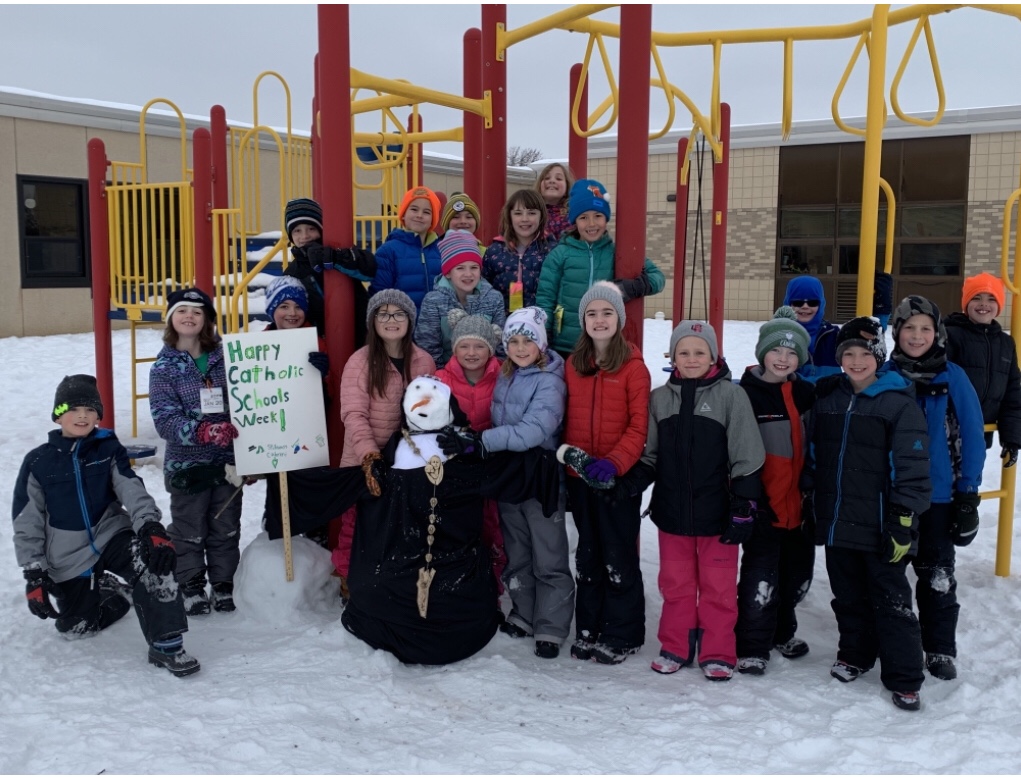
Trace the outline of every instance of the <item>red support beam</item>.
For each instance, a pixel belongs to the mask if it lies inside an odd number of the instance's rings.
[[[689,195],[689,183],[681,183],[681,170],[688,155],[688,138],[681,138],[678,142],[677,171],[675,214],[674,266],[672,321],[675,326],[685,318],[686,244]]]
[[[354,220],[351,105],[350,101],[349,10],[347,5],[322,5],[318,5],[318,91],[320,118],[320,198],[324,219],[324,246],[345,247],[354,245],[353,224]],[[325,333],[330,364],[330,394],[339,398],[339,383],[343,368],[355,347],[352,314],[354,307],[354,281],[340,272],[327,271],[324,275]],[[336,403],[327,419],[331,464],[338,467],[343,443],[343,427]]]
[[[108,203],[105,186],[108,162],[103,141],[95,137],[87,143],[89,186],[90,262],[91,268],[92,303],[97,385],[104,408],[104,417],[99,426],[114,430],[116,417],[114,399],[112,345],[112,330],[109,315],[111,300]]]
[[[213,200],[213,165],[210,131],[204,128],[197,128],[193,133],[192,145],[193,157],[193,176],[192,187],[193,191],[195,258],[195,285],[215,299],[216,291],[214,284],[212,220],[211,215]],[[223,274],[225,268],[217,268],[215,272],[219,275]],[[219,331],[224,331],[222,325]]]
[[[506,4],[482,4],[482,81],[484,93],[488,91],[491,95],[493,127],[483,130],[482,181],[481,199],[478,203],[485,228],[491,230],[493,225],[499,224],[501,210],[506,198],[507,112],[507,90],[506,61],[497,58],[497,31],[499,25],[506,26]]]
[[[650,95],[650,55],[652,28],[652,5],[626,5],[621,7],[620,65],[617,194],[613,202],[615,212],[615,278],[632,278],[640,275],[644,264],[646,244],[649,115]],[[624,333],[627,339],[641,348],[643,339],[644,300],[640,298],[626,303],[627,321]]]
[[[212,168],[212,208],[217,209],[227,209],[229,205],[229,185],[230,169],[228,159],[228,131],[225,110],[221,105],[214,105],[210,111],[210,133]]]
[[[479,204],[482,190],[482,168],[480,162],[483,156],[482,150],[484,126],[482,116],[466,111],[463,115],[464,135],[463,151],[464,159],[463,191]],[[482,31],[477,28],[469,28],[463,36],[463,96],[472,99],[481,99],[483,95],[482,74]],[[484,236],[494,234],[495,227],[490,225],[487,232],[477,231],[477,235]]]
[[[724,355],[723,331],[726,270],[727,229],[727,209],[729,189],[730,143],[730,128],[731,112],[729,104],[721,102],[721,120],[720,139],[723,155],[722,162],[713,164],[713,216],[711,229],[710,290],[708,320],[716,331],[719,343],[719,354]]]
[[[572,117],[574,98],[578,91],[583,67],[581,63],[577,63],[571,67],[570,78],[568,110],[569,136],[569,166],[576,179],[582,179],[587,178],[587,153],[588,141],[587,137],[577,135],[574,130]],[[578,125],[583,130],[588,130],[588,85],[587,80],[581,85],[582,93],[578,114]]]

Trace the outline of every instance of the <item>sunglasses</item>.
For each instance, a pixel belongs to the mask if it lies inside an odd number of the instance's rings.
[[[819,307],[821,302],[819,299],[799,299],[795,300],[791,300],[789,304],[792,308],[797,308],[805,306],[814,307]]]

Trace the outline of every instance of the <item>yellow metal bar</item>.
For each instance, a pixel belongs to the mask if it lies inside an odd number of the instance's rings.
[[[179,123],[181,151],[181,181],[188,181],[187,152],[187,136],[186,123],[183,115],[179,108],[171,101],[164,98],[154,98],[146,103],[141,112],[140,121],[140,162],[143,172],[143,179],[141,183],[148,183],[147,168],[147,147],[145,127],[147,113],[154,104],[162,103],[168,106],[176,113]]]
[[[710,112],[712,132],[711,137],[715,138],[719,138],[721,134],[720,84],[721,76],[722,41],[717,40],[713,42],[713,71],[711,87],[711,93]]]
[[[662,129],[655,133],[650,134],[649,140],[651,141],[666,135],[673,123],[675,115],[675,111],[674,102],[668,89],[663,86],[663,92],[667,103],[668,115]],[[651,51],[659,78],[660,84],[668,84],[668,78],[657,48],[653,46]]]
[[[253,84],[253,125],[260,125],[258,110],[258,90],[263,79],[268,76],[276,78],[283,87],[285,98],[286,132],[286,153],[281,156],[279,163],[281,165],[283,178],[290,184],[291,144],[293,138],[291,118],[291,92],[285,79],[278,73],[274,71],[264,71],[258,75]],[[256,165],[261,168],[258,162],[259,149],[256,143]],[[288,185],[288,200],[291,199]]]
[[[591,137],[603,133],[613,126],[617,119],[619,108],[619,96],[617,84],[612,71],[612,67],[601,36],[595,35],[589,37],[579,79],[579,84],[586,84],[592,52],[594,46],[598,46],[609,86],[612,109],[611,117],[606,124],[598,127],[592,127],[591,122],[588,130],[582,130],[577,121],[582,93],[581,88],[576,92],[572,105],[571,118],[574,132],[581,137]]]
[[[851,127],[842,120],[839,113],[839,100],[861,52],[865,45],[868,38],[868,33],[863,31],[835,91],[831,103],[831,115],[838,128],[847,133],[864,137],[865,131],[858,128]]]
[[[1016,274],[1013,278],[1008,267],[1010,240],[1010,228],[1012,217],[1013,206],[1021,197],[1021,187],[1008,197],[1004,207],[1001,241],[1001,277],[1008,291],[1013,295],[1018,295],[1021,291]],[[1017,271],[1017,264],[1015,260],[1015,274]],[[1021,223],[1021,213],[1019,213],[1019,223]]]
[[[874,9],[871,37],[864,158],[863,185],[858,275],[857,280],[857,316],[868,316],[872,315],[877,235],[882,139],[882,133],[885,121],[885,104],[884,99],[889,5],[877,4]]]
[[[1016,493],[1017,466],[1001,469],[1001,489],[1004,493],[999,505],[995,570],[996,575],[1005,577],[1010,575],[1013,528]],[[1015,260],[1015,276],[1013,280],[1012,307],[1010,321],[1011,334],[1017,351],[1021,343],[1021,296],[1017,292],[1019,264]]]
[[[561,28],[565,25],[608,9],[619,7],[615,5],[577,5],[524,25],[513,30],[505,30],[497,35],[497,55],[501,60],[506,49],[515,44],[552,30]]]
[[[887,217],[884,265],[884,272],[888,274],[892,273],[895,235],[895,222],[896,202],[894,193],[889,183],[880,176],[879,184],[886,196],[888,212]],[[878,213],[877,215],[877,230],[878,228]]]
[[[785,143],[789,138],[792,127],[793,105],[793,48],[794,42],[792,38],[786,38],[784,43],[783,87],[781,127],[781,138]]]
[[[469,112],[491,120],[492,116],[491,103],[484,99],[473,99],[413,85],[402,81],[375,76],[352,68],[351,73],[351,87],[370,89],[412,99],[414,102],[434,104]]]
[[[456,127],[452,129],[410,133],[387,133],[357,132],[353,134],[354,141],[361,145],[386,145],[398,143],[405,144],[451,141],[456,142],[463,142],[463,127]]]
[[[352,99],[351,106],[351,115],[369,113],[389,108],[407,107],[414,104],[414,101],[406,97],[397,96],[384,94],[358,100]],[[352,90],[353,95],[359,90]]]
[[[891,85],[891,106],[894,112],[899,118],[908,123],[923,127],[929,127],[936,126],[943,117],[946,103],[945,89],[943,84],[928,16],[923,15],[918,22]],[[905,114],[900,108],[898,98],[898,93],[900,82],[912,54],[920,32],[924,29],[938,100],[938,106],[935,116],[930,120],[922,120]]]
[[[670,83],[666,85],[673,97],[682,102],[691,114],[693,123],[692,142],[696,131],[700,131],[705,136],[713,151],[715,162],[722,162],[722,147],[717,138],[713,136],[710,122],[698,109],[690,98],[678,88]],[[651,85],[655,87],[663,86],[658,80],[652,80]]]

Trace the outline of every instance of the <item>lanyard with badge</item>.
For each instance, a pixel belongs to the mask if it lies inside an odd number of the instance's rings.
[[[225,412],[223,388],[214,386],[211,380],[208,376],[208,365],[205,371],[201,370],[204,383],[204,387],[200,389],[200,409],[203,415],[212,414],[221,414]],[[195,367],[200,367],[197,363]],[[207,359],[209,355],[205,355]]]

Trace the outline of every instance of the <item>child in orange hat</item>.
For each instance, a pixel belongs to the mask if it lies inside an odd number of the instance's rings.
[[[406,293],[413,301],[418,311],[426,293],[432,290],[436,277],[441,274],[441,261],[436,230],[440,220],[441,208],[439,197],[429,187],[417,186],[408,190],[402,199],[398,212],[402,227],[392,231],[376,253],[377,270],[368,291],[370,295],[386,289],[397,289]]]
[[[1005,468],[1016,464],[1021,443],[1021,376],[1014,341],[1001,327],[995,318],[1003,312],[1005,305],[1005,289],[1002,280],[992,274],[984,272],[965,279],[962,294],[963,313],[951,313],[944,321],[947,334],[947,358],[965,370],[980,399],[985,424],[996,423]],[[986,433],[986,448],[992,445],[992,433]]]

